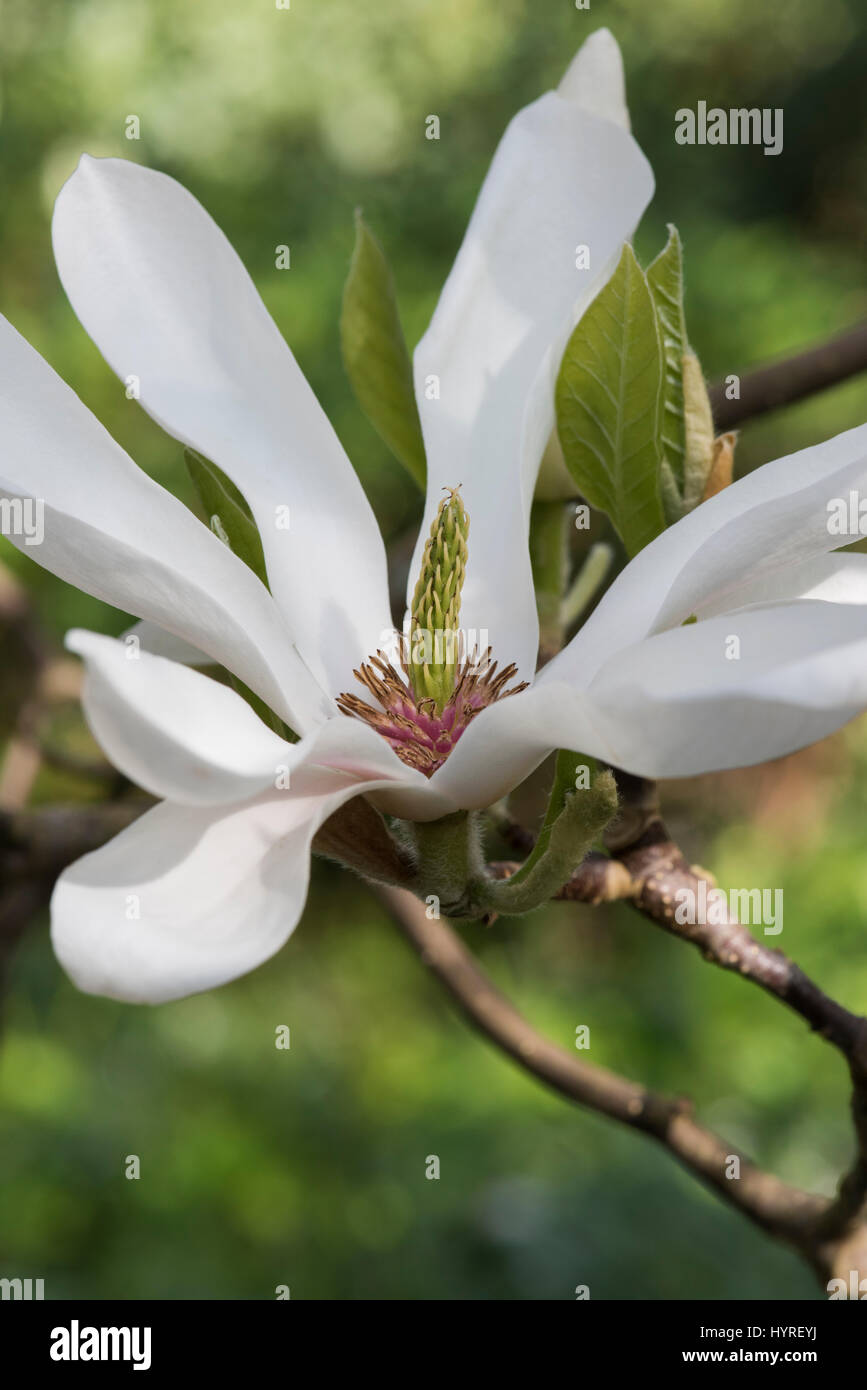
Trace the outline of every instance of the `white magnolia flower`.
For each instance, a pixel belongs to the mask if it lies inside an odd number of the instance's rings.
[[[53,244],[63,284],[82,323],[122,379],[138,378],[142,405],[170,434],[215,462],[245,494],[261,532],[271,591],[191,513],[138,469],[67,387],[5,321],[0,330],[0,496],[45,499],[45,541],[28,552],[61,578],[142,619],[138,660],[123,641],[78,631],[67,640],[86,663],[84,707],[92,729],[113,762],[161,803],[61,876],[52,903],[53,941],[62,964],[82,989],[134,1001],[162,1001],[218,985],[260,964],[285,942],[304,908],[312,837],[327,817],[347,799],[366,792],[387,812],[420,821],[489,805],[515,786],[555,747],[574,749],[647,776],[681,776],[769,759],[829,735],[867,704],[867,557],[831,554],[825,502],[867,484],[867,426],[767,466],[710,500],[647,547],[618,578],[574,641],[534,679],[538,631],[527,544],[529,510],[539,459],[553,423],[552,379],[571,326],[604,281],[652,195],[652,173],[628,131],[619,51],[603,30],[580,51],[560,87],[517,114],[502,139],[430,327],[415,353],[417,385],[439,377],[439,400],[417,391],[429,464],[426,536],[443,492],[457,483],[472,524],[460,625],[489,635],[495,657],[531,686],[511,695],[489,682],[437,715],[386,679],[379,725],[343,712],[366,692],[353,675],[391,629],[383,543],[363,490],[327,420],[234,251],[199,204],[171,178],[124,161],[84,159],[57,199]],[[239,695],[193,668],[207,658],[228,668],[301,736],[292,744],[272,733]],[[590,246],[593,272],[576,270],[577,244]],[[289,506],[290,530],[274,525],[278,510]]]

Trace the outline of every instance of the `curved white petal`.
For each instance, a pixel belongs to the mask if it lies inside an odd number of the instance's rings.
[[[328,715],[329,703],[291,644],[281,615],[264,585],[187,508],[139,469],[77,397],[6,320],[0,317],[0,496],[13,504],[30,500],[44,508],[41,543],[28,544],[27,537],[10,529],[9,537],[16,546],[60,578],[125,611],[149,619],[201,649],[233,671],[297,729],[304,731]]]
[[[242,804],[225,807],[193,807],[162,802],[101,849],[82,858],[62,873],[51,900],[52,939],[57,957],[77,986],[85,991],[131,1002],[159,1003],[215,987],[249,971],[273,955],[289,938],[302,912],[307,893],[311,841],[317,829],[346,799],[413,774],[396,759],[384,741],[372,734],[375,744],[366,744],[364,726],[344,719],[334,720],[309,741],[309,758],[294,771],[291,791],[273,791]],[[365,742],[366,750],[353,772],[314,763],[313,756],[334,756],[349,743]]]
[[[867,612],[858,604],[802,600],[793,603],[746,609],[661,633],[618,653],[601,668],[586,694],[593,704],[597,726],[611,746],[613,763],[647,777],[680,777],[767,761],[816,742],[839,728],[867,707]]]
[[[235,691],[184,665],[94,633],[74,629],[67,635],[66,645],[87,663],[81,701],[89,726],[111,762],[137,784],[155,796],[182,804],[205,805],[239,802],[275,786],[280,773],[287,773],[299,749],[273,733]]]
[[[295,744],[286,742],[264,724],[245,701],[231,689],[182,664],[141,650],[134,656],[124,642],[77,629],[67,635],[67,646],[87,662],[82,702],[88,723],[110,760],[132,780],[157,797],[182,805],[224,805],[249,798],[293,777],[299,767],[316,764],[359,782],[386,777],[387,795],[382,808],[410,819],[431,820],[460,808],[455,801],[439,792],[423,775],[402,763],[381,736],[362,722],[338,714]]]
[[[375,649],[383,630],[391,628],[384,548],[372,510],[337,437],[233,248],[200,204],[175,179],[124,160],[84,158],[57,198],[53,227],[55,256],[63,285],[80,320],[118,375],[139,379],[141,404],[166,431],[217,463],[245,494],[261,532],[270,585],[303,658],[332,694],[349,687],[353,666]]]
[[[838,556],[801,571],[806,596],[796,602],[750,607],[658,634],[618,652],[605,663],[585,690],[557,681],[538,681],[530,690],[500,702],[476,718],[430,786],[465,808],[485,807],[515,787],[555,748],[573,749],[648,778],[684,776],[771,760],[828,736],[867,707],[867,556]]]
[[[618,44],[608,28],[601,28],[590,35],[578,51],[558,86],[559,95],[597,116],[610,121],[629,132],[630,121],[626,98],[623,62]]]
[[[735,590],[730,590],[725,599],[715,596],[700,604],[703,617],[716,616],[723,612],[736,611],[748,606],[791,601],[795,599],[818,600],[840,604],[867,605],[867,555],[855,552],[835,552],[825,555],[813,556],[780,569],[753,574],[748,572]]]
[[[828,504],[837,498],[848,498],[849,491],[867,492],[867,428],[866,424],[797,453],[766,464],[719,493],[655,539],[623,570],[575,638],[539,675],[540,682],[567,680],[584,686],[607,658],[650,633],[677,625],[691,615],[701,617],[742,606],[764,591],[769,597],[794,598],[804,593],[804,565],[854,538],[830,533]]]
[[[212,663],[212,659],[204,652],[153,622],[141,620],[123,634],[123,640],[132,639],[146,652],[191,666],[206,666]]]
[[[410,596],[424,542],[444,488],[460,485],[471,523],[467,577],[462,596],[461,626],[478,634],[487,633],[499,660],[516,662],[526,677],[535,669],[538,629],[527,542],[530,503],[540,459],[554,422],[553,381],[562,351],[574,323],[611,273],[612,259],[634,229],[654,190],[651,170],[637,145],[621,126],[590,113],[567,95],[550,92],[513,118],[495,154],[463,242],[428,329],[415,351],[414,374],[428,460],[428,501],[410,578]],[[590,269],[576,269],[578,246],[589,247]]]

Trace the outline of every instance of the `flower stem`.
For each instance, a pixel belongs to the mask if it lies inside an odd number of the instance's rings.
[[[416,823],[413,828],[418,861],[418,886],[415,890],[420,896],[435,895],[440,901],[442,911],[448,915],[462,915],[468,907],[468,885],[485,871],[477,815],[460,811],[431,822]]]

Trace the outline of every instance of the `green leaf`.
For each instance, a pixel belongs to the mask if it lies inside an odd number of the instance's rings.
[[[191,449],[185,449],[185,458],[189,472],[199,497],[207,523],[253,571],[267,587],[268,581],[261,538],[246,500],[227,476],[214,464]]]
[[[684,491],[686,436],[684,418],[683,359],[688,347],[683,302],[683,268],[682,245],[676,228],[669,223],[667,244],[647,269],[647,280],[657,314],[661,332],[665,361],[662,435],[663,453],[679,492]]]
[[[393,278],[381,247],[365,224],[360,212],[356,212],[356,242],[344,291],[340,325],[342,353],[347,373],[361,408],[393,454],[402,463],[423,491],[425,486],[426,462],[421,427],[415,398],[411,363],[400,321]]]
[[[227,672],[232,687],[250,706],[263,722],[281,737],[292,743],[298,742],[299,736],[257,695],[238,677],[231,672]]]
[[[264,585],[268,587],[267,575],[261,538],[246,499],[228,476],[209,460],[188,448],[185,452],[185,460],[209,526],[230,549],[251,568]],[[227,672],[232,687],[254,710],[260,718],[280,736],[295,743],[298,737],[276,713],[232,672]]]
[[[662,343],[651,293],[630,245],[626,244],[615,272],[578,323],[566,347],[556,386],[558,432],[567,466],[587,502],[608,514],[632,557],[666,527],[660,492],[662,388],[664,364]]]

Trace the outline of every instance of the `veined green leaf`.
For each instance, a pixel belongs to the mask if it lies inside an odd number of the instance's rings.
[[[667,244],[647,269],[647,280],[657,313],[662,337],[665,361],[662,439],[664,456],[680,494],[684,489],[686,439],[684,417],[683,359],[688,347],[683,302],[683,268],[682,245],[676,228],[669,223]],[[666,514],[670,522],[679,518],[671,515],[667,504]]]
[[[202,506],[207,523],[253,571],[267,587],[267,575],[261,538],[246,500],[227,476],[214,464],[191,449],[185,449],[185,460]]]
[[[389,449],[407,469],[423,491],[426,478],[426,461],[420,422],[414,391],[411,363],[399,317],[393,278],[382,249],[357,211],[355,246],[344,291],[340,325],[342,351],[347,373],[360,406]]]
[[[558,375],[556,397],[558,430],[567,466],[586,500],[609,515],[631,557],[666,527],[660,492],[662,389],[664,367],[663,348],[652,295],[630,245],[626,244],[614,275],[586,311],[569,340]]]

